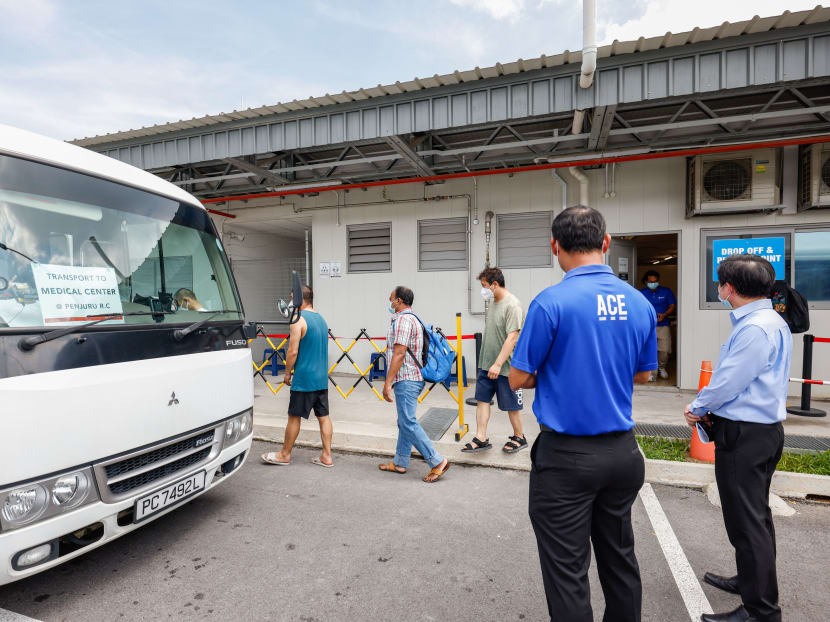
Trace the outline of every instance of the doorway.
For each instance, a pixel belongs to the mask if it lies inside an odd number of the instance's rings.
[[[668,311],[662,323],[666,328],[659,328],[660,343],[658,347],[663,353],[658,352],[663,366],[664,373],[658,371],[649,385],[653,386],[672,387],[679,387],[679,373],[678,312],[681,293],[679,289],[679,234],[675,233],[662,234],[624,235],[612,236],[612,243],[607,256],[607,260],[617,276],[639,290],[648,289],[647,296],[654,305],[657,312]],[[656,272],[657,289],[649,289],[646,285],[647,280],[654,281]],[[671,300],[675,300],[674,307],[670,306]]]

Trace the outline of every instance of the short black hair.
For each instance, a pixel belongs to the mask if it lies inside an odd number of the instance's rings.
[[[414,302],[414,294],[412,290],[404,286],[397,286],[394,291],[394,296],[397,300],[398,298],[407,306],[411,306]]]
[[[654,270],[648,270],[644,275],[642,280],[644,284],[645,283],[646,283],[649,277],[653,276],[659,280],[660,279],[660,275],[658,271]]]
[[[311,287],[303,284],[302,289],[302,297],[304,302],[310,305],[313,305],[313,291]]]
[[[594,209],[586,206],[578,205],[564,210],[554,218],[551,230],[552,236],[559,244],[560,248],[566,252],[579,253],[586,253],[601,250],[606,232],[606,223],[601,213]]]
[[[476,277],[480,280],[483,279],[490,284],[494,283],[498,283],[501,287],[505,287],[505,279],[503,273],[499,268],[493,267],[487,267]]]
[[[775,281],[775,271],[770,262],[760,256],[752,254],[731,255],[723,260],[718,267],[718,280],[720,285],[728,284],[732,285],[740,296],[748,298],[768,297]]]

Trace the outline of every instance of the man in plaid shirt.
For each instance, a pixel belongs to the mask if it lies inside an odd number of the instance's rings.
[[[389,402],[396,402],[399,434],[394,462],[379,465],[380,470],[400,474],[407,472],[413,445],[432,468],[423,481],[430,483],[437,481],[450,466],[449,461],[438,453],[416,418],[417,399],[424,387],[424,380],[420,370],[425,343],[422,325],[412,312],[411,307],[414,301],[414,293],[406,287],[398,286],[389,296],[389,310],[393,315],[387,337],[386,376],[383,392],[384,399]]]

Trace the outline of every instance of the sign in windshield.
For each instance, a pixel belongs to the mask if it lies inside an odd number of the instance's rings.
[[[168,323],[190,323],[204,318],[203,312],[222,311],[214,320],[241,319],[241,309],[225,255],[206,212],[196,207],[115,183],[60,168],[0,155],[0,284],[0,328],[72,326],[117,314],[102,325],[161,322]],[[144,313],[151,310],[163,310],[165,315]]]

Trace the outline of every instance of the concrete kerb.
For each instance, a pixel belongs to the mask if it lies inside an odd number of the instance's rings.
[[[702,489],[715,482],[714,466],[709,464],[649,459],[645,459],[645,476],[647,482]],[[494,468],[530,471],[529,449],[517,454],[506,454],[497,447],[490,451],[471,454],[460,453],[461,444],[450,441],[440,441],[435,444],[436,449],[455,464],[475,465]],[[777,471],[774,475],[771,488],[772,492],[782,497],[803,499],[810,495],[830,498],[830,477],[810,474]],[[394,456],[394,447],[387,436],[335,432],[332,445],[333,449],[339,452],[384,456]],[[281,444],[284,433],[284,425],[254,425],[255,440]],[[303,428],[296,444],[302,447],[321,448],[317,430]]]

